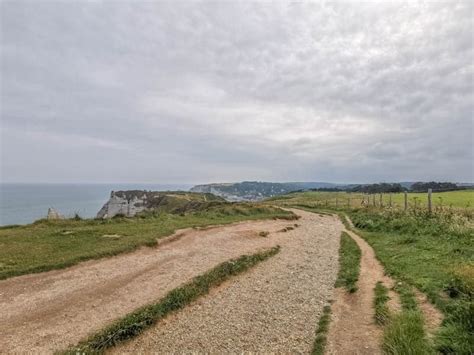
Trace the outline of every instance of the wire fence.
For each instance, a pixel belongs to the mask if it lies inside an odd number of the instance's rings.
[[[358,193],[327,193],[319,199],[311,201],[312,207],[341,208],[361,208],[401,210],[413,212],[442,213],[448,212],[455,212],[470,215],[474,215],[474,201],[469,201],[463,206],[447,203],[442,196],[437,196],[436,193],[441,192],[446,192],[443,190],[435,191],[430,189],[427,193],[413,193],[409,192],[397,193],[374,193],[370,194]]]

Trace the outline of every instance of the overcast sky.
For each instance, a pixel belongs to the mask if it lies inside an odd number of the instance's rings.
[[[92,1],[86,2],[1,0],[1,169],[2,182],[116,182],[195,183],[249,180],[357,182],[432,180],[473,181],[473,85],[474,54],[473,33],[474,6],[472,1],[436,3],[341,3],[319,4],[287,2],[180,2]]]

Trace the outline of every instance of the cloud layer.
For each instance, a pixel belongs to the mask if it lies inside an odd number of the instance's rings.
[[[473,181],[473,76],[474,58],[473,29],[474,7],[471,2],[331,4],[302,3],[200,2],[105,2],[15,1],[1,1],[1,74],[2,180],[38,182],[195,182],[248,180],[365,182],[407,180],[440,180]]]

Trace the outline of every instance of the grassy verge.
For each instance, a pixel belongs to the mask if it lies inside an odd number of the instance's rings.
[[[340,267],[335,286],[338,287],[345,287],[347,291],[352,293],[357,291],[357,287],[356,284],[358,280],[360,269],[360,264],[361,252],[355,241],[346,233],[342,231],[341,238],[341,243],[339,251],[340,263]]]
[[[115,218],[108,220],[57,220],[53,221],[41,220],[29,225],[0,228],[0,279],[30,273],[47,271],[53,269],[68,267],[84,260],[100,258],[134,250],[141,246],[155,246],[158,238],[173,234],[175,230],[183,228],[233,223],[237,221],[277,218],[295,219],[295,214],[274,207],[245,204],[228,204],[192,213],[180,214],[173,214],[161,213],[131,218]]]
[[[386,302],[390,299],[388,295],[388,289],[379,281],[376,285],[374,289],[374,299],[375,319],[376,323],[380,325],[384,325],[389,321],[390,317],[390,313]]]
[[[469,210],[459,211],[454,208],[444,208],[431,215],[422,210],[414,211],[410,208],[407,212],[385,208],[361,207],[360,200],[355,203],[356,196],[337,193],[308,192],[291,195],[280,200],[276,196],[271,203],[281,206],[293,206],[315,212],[321,209],[335,213],[347,213],[355,225],[358,233],[371,245],[388,274],[404,284],[399,290],[402,300],[416,304],[415,300],[409,296],[410,291],[408,286],[415,287],[426,294],[429,298],[443,313],[445,318],[434,340],[434,348],[439,352],[445,354],[472,354],[474,347],[474,276],[474,218],[472,212],[472,203]],[[408,314],[404,316],[407,322],[412,324],[421,317]],[[473,190],[457,192],[472,201]],[[443,198],[443,205],[447,207],[450,193],[442,193],[438,196]],[[344,198],[352,198],[352,209],[341,203]],[[339,206],[335,208],[335,198],[339,198]],[[397,319],[398,324],[404,320]]]
[[[84,341],[80,342],[77,346],[71,348],[65,353],[88,353],[101,352],[119,343],[137,336],[145,330],[170,313],[182,308],[193,301],[209,292],[212,287],[216,287],[229,278],[245,271],[260,262],[274,255],[279,252],[280,247],[278,246],[268,250],[251,255],[246,255],[242,256],[237,259],[225,262],[219,265],[202,275],[198,276],[188,283],[171,291],[162,299],[159,302],[143,307],[132,313]]]
[[[327,333],[329,329],[331,311],[331,307],[327,304],[323,309],[323,313],[320,318],[318,323],[318,327],[317,327],[315,340],[313,344],[312,355],[324,355],[326,345],[327,341]]]
[[[402,300],[416,305],[416,301],[410,295],[409,286],[417,288],[428,295],[430,301],[436,305],[444,314],[445,318],[434,340],[434,348],[439,352],[445,354],[472,354],[474,347],[474,266],[474,220],[472,209],[459,211],[454,208],[437,209],[436,213],[430,215],[424,211],[403,211],[386,208],[361,207],[360,200],[354,204],[356,196],[337,193],[306,192],[287,195],[281,198],[275,197],[270,202],[275,205],[301,208],[313,212],[325,211],[339,214],[347,213],[355,224],[357,231],[372,247],[388,274],[403,283],[403,287],[398,287]],[[472,202],[473,190],[456,193],[466,196]],[[352,199],[352,204],[350,208],[341,203],[343,197]],[[422,317],[405,315],[409,324]],[[448,205],[448,193],[442,193],[444,206]],[[335,208],[335,198],[339,198],[339,206]]]

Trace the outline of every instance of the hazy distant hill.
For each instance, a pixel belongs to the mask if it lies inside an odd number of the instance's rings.
[[[193,192],[210,193],[224,198],[229,201],[258,200],[265,198],[300,190],[306,190],[318,188],[328,188],[342,186],[336,184],[321,182],[299,182],[277,183],[269,182],[243,181],[245,182],[233,183],[217,183],[193,186],[190,191]]]
[[[287,182],[283,183],[251,181],[245,181],[234,183],[216,183],[197,185],[190,189],[191,192],[210,193],[223,198],[229,201],[255,201],[274,196],[302,190],[323,189],[337,189],[349,191],[365,191],[364,187],[382,186],[387,185],[398,185],[402,188],[410,190],[415,182],[384,183],[378,184],[341,184],[322,182]],[[461,185],[470,186],[467,183]],[[371,193],[380,192],[377,190]]]

